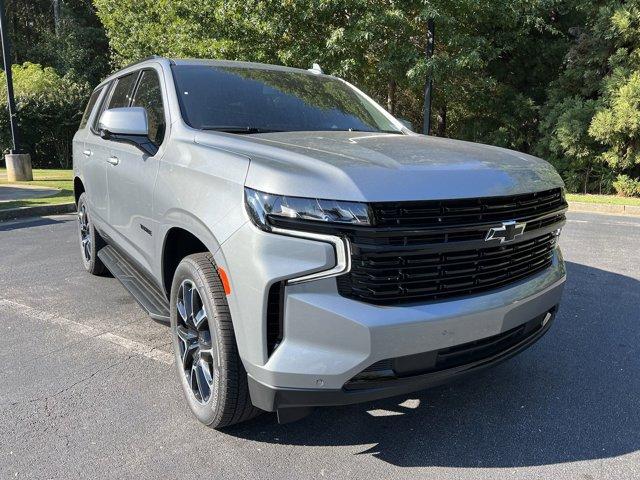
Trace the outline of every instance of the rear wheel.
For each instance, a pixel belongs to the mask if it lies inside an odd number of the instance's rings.
[[[223,286],[218,276],[212,255],[208,253],[199,253],[185,257],[176,268],[171,290],[171,325],[177,371],[188,405],[199,421],[214,428],[220,428],[247,420],[261,412],[251,404],[245,369],[238,355],[232,322]]]
[[[104,241],[96,230],[91,220],[86,200],[86,193],[82,193],[79,198],[77,209],[79,238],[81,254],[85,269],[90,273],[96,275],[102,275],[105,271],[105,266],[97,256],[97,252],[105,245]]]

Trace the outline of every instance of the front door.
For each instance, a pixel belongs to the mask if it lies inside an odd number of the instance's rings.
[[[109,92],[109,85],[95,91],[90,100],[89,105],[99,100],[100,104],[96,108],[96,113],[90,118],[83,117],[81,125],[82,129],[76,135],[83,140],[76,145],[74,140],[74,161],[83,163],[81,169],[90,212],[95,225],[102,226],[108,219],[108,195],[106,161],[109,146],[107,142],[100,137],[97,132],[98,119]]]
[[[109,190],[109,223],[117,237],[115,242],[127,245],[127,251],[139,265],[151,272],[154,255],[154,242],[153,235],[157,233],[157,225],[153,213],[153,193],[159,165],[159,159],[162,153],[162,148],[153,157],[131,144],[111,141],[109,164],[107,171]],[[158,148],[162,145],[167,124],[161,87],[157,71],[153,69],[146,69],[141,72],[134,92],[128,106],[142,107],[146,110],[149,130],[149,139]]]

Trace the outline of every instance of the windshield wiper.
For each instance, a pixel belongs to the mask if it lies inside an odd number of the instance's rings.
[[[226,133],[247,134],[269,133],[278,132],[283,132],[284,130],[271,129],[251,126],[247,126],[211,125],[207,125],[200,127],[201,130],[218,131]]]
[[[330,130],[333,131],[344,131],[369,133],[380,133],[399,134],[403,134],[403,132],[402,131],[390,130],[369,130],[350,128],[352,129],[342,130]]]

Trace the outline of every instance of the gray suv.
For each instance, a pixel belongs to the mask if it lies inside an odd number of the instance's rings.
[[[479,371],[517,354],[543,336],[553,322],[565,281],[565,267],[557,244],[567,207],[561,178],[548,163],[528,155],[496,147],[415,134],[354,86],[319,71],[228,61],[178,60],[154,57],[125,68],[106,79],[94,90],[73,143],[74,179],[82,260],[89,273],[111,272],[154,319],[171,325],[177,373],[189,407],[201,422],[218,428],[246,420],[263,411],[276,411],[280,423],[299,419],[318,406],[343,405],[413,392]]]

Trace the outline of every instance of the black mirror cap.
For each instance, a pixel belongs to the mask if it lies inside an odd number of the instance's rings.
[[[107,131],[108,137],[104,137],[101,130],[101,137],[107,139],[123,143],[127,143],[135,146],[143,152],[149,156],[153,156],[158,152],[158,148],[147,136],[143,135],[133,135],[117,134],[113,134]]]

